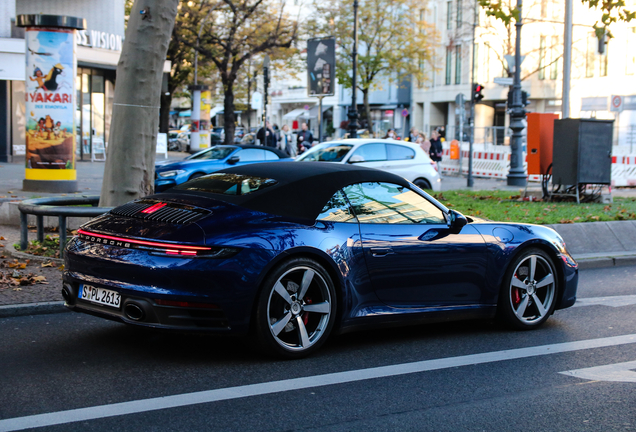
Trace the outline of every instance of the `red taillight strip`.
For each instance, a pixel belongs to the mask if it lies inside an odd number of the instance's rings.
[[[101,234],[94,233],[90,232],[80,229],[78,233],[90,236],[98,237],[107,239],[112,240],[121,241],[133,244],[136,244],[148,246],[152,246],[164,248],[178,248],[178,250],[182,250],[195,251],[199,250],[204,251],[208,251],[212,249],[210,247],[206,247],[183,245],[178,245],[167,243],[153,242],[140,240],[136,240],[112,236]]]
[[[158,203],[154,205],[145,209],[146,210],[141,211],[141,213],[150,214],[166,206],[168,204],[166,203]]]

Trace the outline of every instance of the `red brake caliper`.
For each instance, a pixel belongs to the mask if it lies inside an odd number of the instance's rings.
[[[513,304],[518,305],[521,301],[521,297],[519,288],[515,287],[512,287],[511,294]],[[513,277],[517,277],[516,273]]]
[[[308,322],[308,316],[309,316],[308,312],[305,312],[303,316],[303,321],[306,326]],[[312,302],[313,301],[309,298],[307,298],[305,303],[307,304],[311,304]]]

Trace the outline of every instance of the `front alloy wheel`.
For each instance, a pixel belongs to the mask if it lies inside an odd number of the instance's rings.
[[[504,319],[514,327],[521,329],[529,329],[537,327],[547,320],[554,310],[556,302],[557,286],[557,274],[551,258],[545,253],[538,249],[531,249],[521,254],[513,263],[507,274],[500,296],[499,307]]]
[[[260,296],[257,314],[257,328],[259,341],[267,351],[288,358],[298,358],[308,355],[322,345],[330,332],[335,318],[335,295],[332,282],[327,272],[314,260],[299,258],[286,263],[275,271],[268,279]]]

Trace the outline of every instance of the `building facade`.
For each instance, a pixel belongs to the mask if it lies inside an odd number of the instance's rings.
[[[475,141],[499,144],[507,143],[507,126],[509,122],[506,107],[508,86],[495,83],[496,79],[512,76],[516,33],[514,23],[507,27],[478,8],[475,14],[475,0],[432,0],[427,9],[421,11],[440,35],[433,64],[425,66],[430,70],[427,81],[413,86],[413,124],[426,132],[444,125],[452,137],[459,138],[456,98],[460,93],[470,101],[473,81],[484,86],[484,100],[476,106],[475,125]],[[615,119],[615,144],[636,144],[636,23],[615,23],[611,28],[614,38],[607,43],[603,54],[598,53],[599,43],[592,26],[600,19],[600,13],[574,0],[570,101],[570,117],[609,119]],[[563,78],[564,2],[556,0],[530,0],[523,3],[522,52],[521,78],[523,90],[530,94],[527,112],[546,112],[561,113]],[[622,112],[612,111],[611,100],[614,95],[622,96]],[[632,11],[636,3],[632,1],[626,6]],[[473,39],[473,22],[476,26]]]

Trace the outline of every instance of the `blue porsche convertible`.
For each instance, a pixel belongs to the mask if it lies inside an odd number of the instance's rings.
[[[518,329],[536,329],[556,311],[575,304],[579,268],[559,235],[549,227],[517,223],[502,223],[470,218],[448,208],[402,177],[378,170],[356,166],[308,162],[301,164],[264,163],[231,168],[178,185],[169,191],[127,203],[83,225],[66,247],[63,292],[67,308],[126,323],[154,328],[239,334],[251,333],[265,350],[283,357],[298,358],[316,351],[332,333],[376,326],[496,317]]]
[[[178,161],[162,161],[157,163],[155,169],[155,192],[161,192],[192,179],[229,167],[261,162],[288,161],[294,161],[287,154],[274,148],[250,145],[216,145]]]

